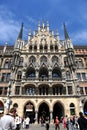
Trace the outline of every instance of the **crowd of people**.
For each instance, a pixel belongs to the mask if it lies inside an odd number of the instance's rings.
[[[64,117],[63,117],[59,120],[58,121],[58,116],[56,116],[55,123],[55,130],[60,130],[60,123],[62,123],[64,129],[70,130],[71,127],[71,130],[87,130],[87,114],[83,115],[83,113],[81,112],[79,112],[79,117],[77,116],[73,116],[69,118],[67,115]]]
[[[20,130],[21,127],[27,129],[29,128],[30,120],[31,119],[27,116],[26,116],[23,118],[22,118],[18,115],[16,110],[15,108],[11,108],[8,114],[3,115],[3,111],[0,111],[0,130]],[[69,129],[72,130],[87,130],[87,114],[83,115],[83,114],[82,112],[79,113],[79,117],[75,116],[71,117],[65,116],[66,117],[61,117],[60,121],[58,118],[58,117],[57,115],[54,121],[55,130],[60,130],[60,124],[63,125],[63,128],[69,130]],[[49,116],[48,118],[47,116],[44,122],[41,121],[40,123],[41,123],[41,126],[45,126],[43,125],[42,124],[45,124],[46,128],[46,130],[49,130],[50,126]]]

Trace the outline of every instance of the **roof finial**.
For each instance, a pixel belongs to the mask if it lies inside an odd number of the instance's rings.
[[[38,31],[40,31],[40,21],[38,21]]]
[[[59,40],[59,36],[58,29],[56,31],[56,36],[57,40]]]
[[[42,26],[44,29],[44,19],[42,22]]]
[[[46,24],[47,28],[47,31],[49,31],[49,24],[48,20]]]

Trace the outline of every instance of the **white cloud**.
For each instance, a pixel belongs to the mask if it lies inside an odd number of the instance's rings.
[[[19,31],[19,23],[15,20],[14,16],[15,15],[11,13],[13,12],[11,12],[4,7],[5,6],[0,6],[0,43],[8,41],[7,42],[13,43],[11,42],[15,41]]]
[[[83,30],[83,31],[78,32],[72,35],[72,38],[73,42],[78,43],[82,44],[80,43],[84,44],[87,44],[87,31]]]

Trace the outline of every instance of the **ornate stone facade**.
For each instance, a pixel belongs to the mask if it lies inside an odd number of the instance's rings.
[[[46,26],[43,22],[41,26],[39,21],[37,32],[36,30],[32,36],[30,32],[28,34],[28,40],[24,41],[22,38],[23,29],[23,25],[22,25],[17,39],[14,46],[7,46],[7,44],[4,46],[0,46],[0,105],[0,109],[4,109],[5,110],[7,104],[7,99],[11,99],[10,101],[10,105],[8,108],[13,106],[17,108],[18,113],[21,117],[27,114],[30,118],[33,123],[35,118],[39,122],[40,117],[43,116],[44,118],[49,115],[50,120],[54,119],[57,114],[59,117],[67,115],[70,116],[74,115],[78,115],[79,111],[83,111],[83,112],[87,111],[87,100],[86,102],[87,94],[87,46],[73,46],[71,39],[70,39],[66,29],[66,26],[64,24],[64,33],[65,39],[60,41],[58,32],[57,30],[55,36],[53,32],[54,31],[50,31],[48,22],[47,21]]]

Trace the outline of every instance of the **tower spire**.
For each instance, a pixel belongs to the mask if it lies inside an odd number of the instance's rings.
[[[21,28],[17,39],[18,40],[22,40],[23,32],[23,26],[24,26],[22,22]]]
[[[70,39],[67,31],[65,23],[63,24],[64,26],[64,33],[65,39]]]

